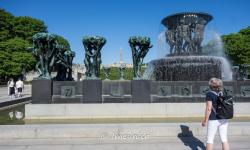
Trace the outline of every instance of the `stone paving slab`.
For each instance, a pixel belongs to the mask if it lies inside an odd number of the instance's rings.
[[[190,150],[190,149],[194,150],[199,149],[203,150],[205,147],[204,143],[205,139],[204,137],[185,137],[181,138],[175,137],[169,137],[167,138],[149,139],[141,141],[134,141],[104,140],[106,139],[98,140],[82,138],[73,138],[51,139],[24,139],[0,140],[0,149],[3,150]],[[231,150],[250,150],[250,141],[249,143],[250,136],[229,136]],[[221,145],[218,136],[215,139],[215,150],[221,149]]]

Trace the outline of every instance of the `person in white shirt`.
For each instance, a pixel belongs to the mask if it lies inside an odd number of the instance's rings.
[[[11,77],[7,83],[8,95],[9,97],[10,95],[10,87],[9,86],[11,81]]]
[[[16,81],[16,86],[18,94],[17,96],[20,97],[22,96],[22,94],[24,87],[23,81],[19,78],[17,82]]]
[[[15,98],[15,84],[13,79],[11,77],[9,81],[8,80],[8,85],[10,98]]]

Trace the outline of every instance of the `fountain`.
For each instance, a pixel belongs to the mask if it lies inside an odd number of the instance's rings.
[[[25,121],[37,122],[51,120],[55,122],[61,122],[63,118],[69,120],[73,118],[81,120],[88,119],[94,120],[100,118],[104,120],[111,119],[117,120],[126,118],[126,120],[135,119],[155,118],[182,117],[188,118],[193,117],[203,117],[203,112],[204,102],[206,94],[209,90],[208,81],[211,77],[223,78],[225,80],[231,80],[230,73],[231,67],[225,58],[221,55],[211,56],[211,48],[215,53],[217,50],[216,46],[206,46],[206,49],[201,46],[203,40],[204,30],[207,23],[212,20],[212,16],[205,13],[178,13],[165,18],[162,22],[168,29],[165,33],[166,41],[170,46],[170,53],[164,58],[153,60],[149,63],[146,72],[141,79],[141,69],[144,58],[152,46],[149,37],[134,36],[129,38],[129,43],[132,52],[133,68],[133,80],[125,80],[124,77],[125,66],[121,65],[119,69],[119,80],[109,80],[109,67],[104,67],[106,78],[104,81],[100,80],[101,50],[106,42],[105,37],[95,36],[85,36],[83,39],[83,45],[85,49],[85,57],[84,61],[86,68],[86,79],[81,81],[69,81],[65,80],[59,81],[51,80],[50,72],[53,67],[59,59],[58,56],[64,56],[66,62],[71,66],[74,53],[65,53],[50,34],[37,34],[40,36],[35,36],[34,49],[34,54],[39,57],[37,67],[40,72],[38,80],[32,80],[32,104],[25,107]],[[246,70],[248,66],[239,67],[240,72],[240,76],[234,75],[235,77],[243,80],[229,81],[224,82],[224,88],[227,93],[233,96],[237,104],[237,115],[249,115],[250,97],[250,81],[246,80],[247,74]],[[218,43],[218,49],[223,49],[223,45],[218,37],[214,43]],[[65,69],[57,72],[63,72],[62,77],[65,78]],[[69,70],[66,75],[72,73]],[[91,102],[91,106],[86,104]],[[146,78],[153,80],[144,80]],[[44,68],[48,69],[43,72]],[[76,105],[70,103],[78,103]]]
[[[159,81],[207,81],[213,77],[222,78],[229,81],[232,77],[227,77],[225,71],[228,65],[226,58],[215,56],[207,56],[203,54],[201,44],[203,40],[205,27],[209,21],[211,21],[213,17],[207,13],[195,12],[186,12],[184,13],[179,13],[172,15],[168,16],[162,20],[162,24],[167,28],[166,33],[165,31],[166,41],[170,47],[170,53],[164,58],[153,60],[149,62],[149,66],[145,72],[146,72],[145,78],[151,79]]]

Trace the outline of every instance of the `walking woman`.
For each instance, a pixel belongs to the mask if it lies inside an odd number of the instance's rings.
[[[8,83],[9,91],[10,98],[15,98],[15,83],[13,79],[12,77]]]
[[[209,82],[209,86],[210,90],[206,95],[206,102],[205,117],[203,123],[202,121],[202,125],[203,127],[207,126],[207,133],[206,150],[212,150],[213,148],[213,143],[215,135],[217,131],[218,128],[219,132],[219,133],[222,144],[222,149],[225,150],[229,150],[229,145],[227,137],[228,121],[227,119],[218,119],[216,116],[216,109],[215,109],[217,106],[217,95],[223,94],[222,90],[223,88],[223,84],[221,79],[215,78],[211,78]]]
[[[10,87],[9,86],[12,78],[10,78],[7,83],[8,95],[9,97],[10,95]]]

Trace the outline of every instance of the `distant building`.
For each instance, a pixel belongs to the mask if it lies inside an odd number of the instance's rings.
[[[123,50],[124,49],[120,48],[120,58],[119,62],[116,62],[112,64],[108,65],[102,65],[101,67],[105,66],[114,67],[120,67],[122,65],[126,67],[127,68],[133,68],[133,64],[128,63],[124,63],[123,58]]]
[[[133,68],[133,64],[125,63],[121,63],[123,64],[119,63],[116,62],[107,66],[112,67],[121,67],[119,66],[123,65],[127,68]]]
[[[86,69],[84,64],[73,64],[73,68],[72,66],[73,70],[72,75],[75,80],[75,81],[79,81],[84,79],[85,77],[85,75]]]

